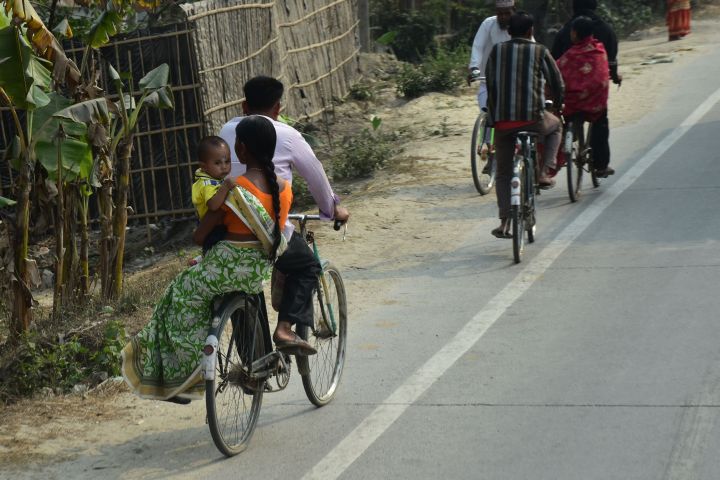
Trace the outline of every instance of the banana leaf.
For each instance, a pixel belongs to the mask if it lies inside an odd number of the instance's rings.
[[[17,203],[13,200],[0,196],[0,208],[8,206],[12,206],[16,204]]]
[[[32,48],[24,35],[20,33],[20,29],[10,26],[0,30],[0,84],[16,107],[25,110],[33,110],[48,104],[50,100],[44,90],[50,87],[51,80],[50,70],[47,68],[48,62],[35,55]]]

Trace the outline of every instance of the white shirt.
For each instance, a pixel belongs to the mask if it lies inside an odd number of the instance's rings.
[[[273,159],[276,175],[283,178],[292,183],[292,169],[295,168],[300,176],[306,180],[310,192],[317,204],[322,218],[328,220],[334,217],[335,204],[339,203],[339,198],[334,194],[322,165],[307,142],[297,130],[287,124],[265,117],[272,122],[275,128],[277,137],[276,147]],[[245,173],[246,167],[239,161],[235,152],[236,127],[244,117],[235,117],[225,124],[218,135],[229,144],[231,153],[231,176],[235,177]],[[287,237],[295,229],[288,220],[284,233]]]
[[[475,36],[472,47],[469,68],[478,68],[483,76],[485,75],[485,68],[490,52],[495,45],[502,42],[509,41],[511,37],[507,30],[500,29],[496,15],[485,19],[481,24]]]

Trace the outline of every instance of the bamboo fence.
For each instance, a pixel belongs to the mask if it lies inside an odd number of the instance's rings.
[[[268,75],[281,79],[286,87],[283,113],[295,119],[313,119],[332,106],[334,98],[344,97],[359,76],[358,16],[356,0],[204,0],[182,5],[187,17],[185,22],[117,37],[100,51],[103,62],[109,62],[119,71],[128,73],[136,85],[145,74],[162,63],[169,64],[175,109],[162,111],[147,109],[142,118],[135,139],[131,164],[131,187],[129,202],[133,209],[130,219],[148,224],[166,216],[185,217],[193,215],[190,193],[196,161],[194,148],[204,135],[218,133],[222,125],[231,118],[242,114],[243,83],[255,75]],[[2,158],[15,133],[6,109],[0,109],[0,195],[12,198],[13,170]],[[79,44],[68,44],[66,50],[80,65],[83,49]],[[114,94],[113,85],[106,78],[107,69],[103,68],[101,83],[105,90]]]

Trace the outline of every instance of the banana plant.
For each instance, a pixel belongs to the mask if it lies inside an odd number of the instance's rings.
[[[170,69],[166,63],[148,72],[138,83],[139,97],[134,97],[130,92],[134,91],[132,83],[127,90],[121,76],[112,66],[108,66],[109,76],[120,99],[112,105],[103,98],[85,101],[70,106],[55,116],[89,125],[94,138],[91,142],[106,154],[95,161],[96,177],[100,186],[100,263],[99,270],[103,297],[107,299],[120,297],[123,285],[123,267],[125,252],[125,229],[127,225],[128,193],[130,186],[130,158],[132,154],[134,136],[142,113],[149,107],[161,109],[174,107],[169,82]],[[108,122],[105,116],[111,114],[113,118]],[[114,171],[114,181],[107,181]]]
[[[13,300],[12,322],[11,327],[14,335],[27,331],[32,320],[31,308],[33,300],[28,285],[28,255],[30,208],[30,194],[34,179],[35,161],[34,153],[30,146],[33,139],[33,123],[35,111],[51,102],[47,94],[51,81],[51,75],[48,62],[36,55],[28,37],[31,31],[23,28],[17,23],[8,21],[6,26],[0,30],[0,102],[9,107],[17,134],[16,146],[18,173],[16,185],[16,222],[13,242],[14,250],[14,277],[12,282]],[[25,110],[25,119],[21,120],[18,110]]]
[[[119,113],[110,134],[110,150],[115,160],[116,186],[114,207],[112,218],[112,238],[110,242],[112,256],[106,259],[109,267],[105,278],[101,277],[103,294],[113,298],[119,298],[123,287],[123,271],[128,202],[128,197],[130,174],[130,160],[132,152],[134,136],[142,112],[148,107],[161,109],[174,108],[172,93],[169,84],[169,65],[163,64],[148,72],[138,83],[140,97],[135,99],[130,92],[135,91],[131,82],[127,91],[121,76],[113,67],[109,65],[109,76],[115,87],[120,99],[116,104]]]

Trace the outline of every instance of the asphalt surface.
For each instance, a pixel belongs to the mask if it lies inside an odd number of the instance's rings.
[[[383,302],[352,321],[345,374],[335,402],[317,410],[306,401],[297,375],[286,392],[266,396],[257,431],[247,452],[226,461],[213,447],[206,426],[198,422],[197,428],[147,435],[135,451],[135,459],[119,456],[110,470],[90,462],[68,462],[43,473],[44,478],[147,478],[536,479],[720,479],[720,421],[720,290],[720,103],[715,103],[720,75],[720,50],[685,65],[672,95],[638,123],[612,131],[613,164],[618,174],[570,205],[563,183],[539,198],[537,243],[527,246],[522,264],[512,265],[511,244],[492,239],[484,225],[455,234],[466,236],[463,245],[451,254],[426,257],[422,265],[383,274],[398,280]],[[464,213],[471,225],[496,214],[488,201]],[[439,209],[428,212],[429,218],[447,213]]]

